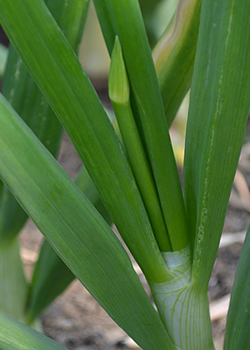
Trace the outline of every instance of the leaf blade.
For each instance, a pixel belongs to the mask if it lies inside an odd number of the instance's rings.
[[[22,323],[15,320],[7,316],[0,312],[0,330],[1,328],[0,337],[0,345],[2,350],[27,350],[31,349],[44,350],[66,350],[66,348],[53,341],[53,340],[32,329],[28,327]]]
[[[250,59],[249,30],[250,7],[247,1],[236,2],[232,0],[218,3],[204,0],[202,6],[200,28],[192,87],[187,131],[184,170],[184,189],[188,216],[194,251],[194,274],[202,285],[207,285],[216,255],[232,184],[242,143],[249,110],[250,74],[247,66]],[[248,23],[247,30],[243,27],[242,23]]]
[[[9,49],[8,59],[3,79],[2,88],[3,95],[7,98],[14,108],[40,139],[55,157],[57,153],[60,145],[63,128],[41,92],[32,78],[24,64],[12,46]],[[79,1],[69,1],[61,0],[53,1],[47,0],[45,2],[50,11],[67,38],[75,51],[77,51],[82,34],[88,8],[89,0]],[[4,187],[4,196],[1,202],[0,219],[0,238],[4,240],[10,240],[17,235],[27,220],[27,215],[18,204],[8,189]]]
[[[26,324],[30,325],[57,296],[62,293],[73,280],[75,276],[50,245],[47,240],[45,240],[40,251],[38,260],[36,263],[33,273],[27,300],[26,315]],[[74,181],[81,190],[87,197],[99,212],[108,224],[111,225],[112,221],[103,204],[96,189],[85,168],[83,167],[79,173],[75,181]]]
[[[139,113],[140,126],[142,127],[146,151],[149,157],[152,170],[170,239],[171,245],[173,250],[178,250],[187,246],[188,242],[186,223],[185,211],[180,183],[169,134],[159,87],[150,49],[146,34],[140,9],[137,1],[130,0],[114,1],[106,1],[94,0],[97,14],[101,8],[99,15],[100,24],[105,27],[106,23],[111,21],[115,34],[118,35],[121,45],[128,76],[136,105],[136,109]],[[103,12],[104,2],[107,10]]]
[[[174,349],[167,333],[159,317],[142,286],[123,247],[108,225],[48,152],[39,142],[7,102],[0,95],[0,118],[2,127],[0,131],[0,173],[7,185],[11,187],[19,201],[33,220],[73,272],[108,313],[142,348],[150,350],[151,348],[162,350],[166,348],[166,343],[169,349]],[[16,172],[11,172],[14,167]]]
[[[11,0],[1,1],[1,21],[6,30],[23,59],[27,64],[34,77],[67,131],[93,180],[97,187],[103,201],[130,250],[146,275],[151,279],[164,280],[168,277],[165,264],[155,241],[151,226],[141,198],[136,186],[132,173],[113,128],[93,88],[71,48],[41,0],[16,0],[14,7]],[[43,51],[43,56],[37,55],[37,50]],[[30,36],[30,31],[36,36],[36,40]]]

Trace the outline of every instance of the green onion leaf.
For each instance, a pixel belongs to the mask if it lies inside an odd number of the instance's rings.
[[[154,309],[139,279],[134,270],[127,254],[110,227],[58,164],[53,157],[36,138],[7,102],[0,94],[0,150],[0,175],[5,182],[13,191],[18,200],[60,256],[76,276],[116,322],[145,350],[157,349],[161,350],[169,344],[169,349],[173,350],[169,337],[157,313]]]
[[[202,287],[206,289],[214,263],[222,230],[232,184],[241,148],[250,106],[250,72],[249,68],[250,56],[250,2],[246,0],[234,0],[214,2],[209,0],[204,0],[202,4],[200,28],[191,93],[189,114],[187,127],[184,172],[184,189],[193,253],[193,276]]]

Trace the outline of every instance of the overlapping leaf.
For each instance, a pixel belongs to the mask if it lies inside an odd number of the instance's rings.
[[[125,250],[109,226],[78,188],[70,179],[46,149],[39,142],[1,95],[0,100],[0,120],[2,127],[0,131],[0,173],[2,178],[13,191],[17,199],[52,245],[59,255],[100,304],[121,327],[145,350],[150,349],[174,349],[158,314],[154,309],[135,272]]]
[[[146,275],[151,279],[161,281],[167,278],[166,267],[155,240],[149,220],[129,166],[116,135],[92,86],[83,71],[78,60],[45,6],[42,0],[19,0],[13,5],[12,1],[4,1],[0,0],[1,10],[0,15],[1,21],[8,35],[48,100],[71,138],[94,182],[112,218],[124,239]],[[37,55],[38,50],[42,51],[43,55]],[[29,32],[33,32],[32,38]]]
[[[152,170],[163,213],[169,234],[171,245],[173,250],[177,250],[186,247],[187,241],[186,220],[181,188],[176,165],[170,140],[169,134],[159,87],[150,49],[146,34],[140,9],[138,2],[133,0],[111,1],[105,1],[95,0],[94,2],[106,42],[108,49],[112,50],[115,38],[113,35],[113,42],[111,47],[111,41],[110,32],[119,37],[129,80],[134,99],[132,105],[133,110],[142,141],[145,147],[146,154],[148,154],[150,166]],[[107,34],[106,28],[110,28]]]

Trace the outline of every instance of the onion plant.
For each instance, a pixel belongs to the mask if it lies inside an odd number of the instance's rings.
[[[246,0],[180,0],[175,15],[152,51],[147,35],[143,14],[158,4],[157,0],[93,0],[111,60],[109,86],[109,92],[116,119],[112,124],[91,83],[82,68],[76,55],[88,8],[89,0],[0,0],[0,21],[11,42],[0,101],[0,207],[0,348],[5,350],[20,349],[64,349],[29,326],[37,327],[36,319],[48,304],[76,277],[88,290],[113,319],[121,327],[145,350],[214,350],[209,312],[207,289],[218,247],[232,184],[242,144],[250,106],[250,2]],[[247,349],[249,340],[249,238],[248,234],[242,253],[233,289],[226,331],[224,350]],[[29,215],[46,237],[31,282],[25,279],[19,254],[18,233]],[[169,134],[169,128],[184,97],[191,85],[191,94],[186,136],[183,187],[180,181]],[[67,131],[84,165],[74,183],[55,160],[63,128]],[[151,302],[133,268],[127,253],[110,226],[113,221],[123,240],[142,270],[150,288],[155,307]]]

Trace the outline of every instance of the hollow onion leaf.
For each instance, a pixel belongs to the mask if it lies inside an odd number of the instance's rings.
[[[73,280],[75,276],[50,245],[47,240],[44,240],[40,251],[38,260],[36,263],[32,277],[26,308],[26,324],[31,324],[44,310],[54,299],[64,291]],[[87,197],[99,212],[108,224],[111,225],[112,221],[104,206],[96,189],[92,181],[87,172],[84,166],[79,173],[75,181],[76,184]]]
[[[9,52],[8,59],[2,83],[2,90],[3,94],[22,118],[55,157],[57,153],[60,145],[62,131],[62,127],[46,100],[13,47],[11,45]],[[47,0],[45,2],[53,16],[65,34],[74,50],[77,51],[81,39],[87,11],[88,9],[89,0],[68,1],[62,0],[53,1]],[[0,219],[0,239],[7,240],[11,240],[13,236],[17,235],[27,220],[27,215],[18,204],[8,189],[4,188],[4,195],[1,202]]]
[[[191,240],[194,252],[193,263],[193,275],[202,286],[206,287],[209,280],[216,255],[232,184],[241,148],[250,105],[250,72],[249,68],[250,56],[250,2],[246,0],[228,0],[218,1],[203,0],[202,5],[200,27],[192,86],[186,138],[186,144],[184,170],[184,188]]]
[[[109,226],[88,200],[57,163],[53,157],[36,138],[7,102],[0,94],[0,121],[1,125],[0,134],[0,175],[4,181],[12,190],[18,200],[59,255],[100,304],[119,325],[145,350],[156,349],[174,349],[159,316],[153,307],[122,245]]]
[[[27,284],[24,276],[22,262],[19,256],[19,246],[16,241],[16,236],[20,231],[24,225],[28,217],[26,213],[20,206],[8,188],[2,185],[2,191],[3,195],[0,204],[0,239],[1,243],[0,266],[0,310],[5,313],[19,320],[24,321],[24,315],[27,310]],[[62,129],[61,125],[20,58],[12,45],[9,49],[8,59],[2,83],[2,90],[4,95],[26,123],[33,131],[40,140],[55,157],[61,142]],[[77,50],[80,40],[88,6],[88,0],[80,1],[71,1],[60,0],[52,1],[46,0],[45,3],[49,8],[57,22],[62,28],[74,49]],[[55,279],[49,285],[50,288],[45,288],[52,297],[57,290],[57,285]],[[51,260],[47,261],[43,260],[42,264],[49,277],[51,273]],[[70,273],[67,267],[61,261],[61,272],[64,268],[64,275],[65,277]],[[40,308],[45,303],[44,292],[39,299]],[[57,255],[53,250],[52,255]]]
[[[139,189],[143,200],[158,244],[161,251],[169,251],[171,248],[165,223],[162,213],[162,211],[151,170],[148,163],[134,118],[130,103],[130,93],[129,84],[123,59],[120,44],[117,36],[112,54],[109,78],[109,96],[114,109],[126,152]]]
[[[20,114],[23,119],[31,128],[50,151],[52,154],[56,155],[60,145],[62,132],[62,128],[56,117],[30,75],[25,66],[16,52],[13,47],[10,46],[8,59],[2,85],[2,90],[3,94],[8,100],[16,111]],[[0,207],[0,240],[5,241],[11,241],[20,231],[28,218],[26,214],[16,201],[12,194],[5,185],[3,188],[3,195]]]
[[[139,118],[145,139],[146,149],[150,159],[150,163],[168,231],[171,244],[173,250],[178,250],[186,247],[187,243],[186,218],[181,188],[172,148],[159,87],[150,49],[138,1],[130,0],[111,1],[101,0],[94,0],[95,7],[105,36],[105,27],[112,23],[114,33],[118,36],[120,41],[128,77],[136,106],[136,110],[139,114]],[[133,113],[137,114],[134,109],[132,104]],[[109,41],[107,45],[109,48]]]
[[[149,220],[130,168],[114,130],[94,90],[70,46],[45,6],[43,0],[18,0],[14,3],[10,0],[0,0],[0,20],[9,37],[52,107],[72,140],[98,190],[105,205],[123,238],[147,277],[152,280],[164,281],[168,278],[167,269],[155,240]],[[36,53],[43,52],[42,56]]]

